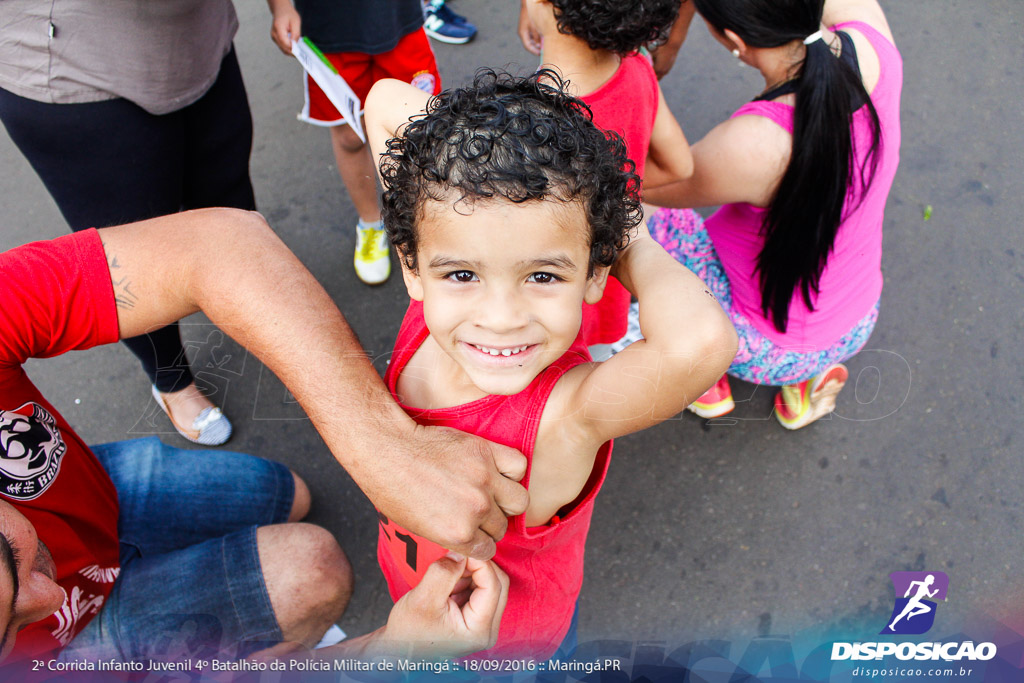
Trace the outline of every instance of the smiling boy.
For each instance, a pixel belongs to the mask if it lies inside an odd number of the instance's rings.
[[[401,258],[410,303],[385,380],[397,399],[420,424],[453,426],[520,449],[527,456],[530,503],[526,513],[512,518],[494,559],[510,576],[509,598],[496,646],[489,654],[545,657],[574,642],[574,615],[583,575],[583,551],[596,494],[605,476],[613,438],[640,430],[674,416],[715,381],[735,350],[735,335],[724,313],[699,280],[665,253],[641,228],[637,178],[620,139],[596,129],[584,104],[562,92],[557,76],[547,70],[523,79],[481,70],[471,87],[447,91],[431,100],[400,81],[380,81],[367,97],[366,116],[372,150],[382,154],[384,225]],[[591,363],[580,333],[583,302],[598,302],[610,271],[639,299],[643,339],[604,363]],[[447,551],[407,532],[382,516],[378,558],[395,600],[416,584],[427,564]]]

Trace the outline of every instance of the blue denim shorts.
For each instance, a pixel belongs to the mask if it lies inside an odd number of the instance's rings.
[[[282,638],[264,582],[256,542],[256,526],[287,522],[294,496],[294,479],[286,466],[271,461],[234,452],[178,449],[164,445],[155,436],[91,447],[115,484],[119,499],[120,575],[99,614],[85,628],[61,653],[62,661],[107,659],[130,660],[193,658],[244,654]]]

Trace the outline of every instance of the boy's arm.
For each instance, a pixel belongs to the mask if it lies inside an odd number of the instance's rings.
[[[727,316],[701,280],[671,257],[649,235],[642,224],[638,232],[613,267],[612,272],[639,301],[641,333],[646,337],[597,366],[578,366],[583,376],[568,402],[566,415],[577,422],[596,443],[644,429],[674,416],[716,382],[729,366],[737,350],[737,336]]]
[[[228,209],[208,209],[181,213],[100,231],[111,275],[122,339],[160,327],[199,310],[274,372],[296,398],[333,454],[379,510],[407,529],[463,554],[489,559],[507,526],[506,514],[516,514],[526,508],[527,492],[516,483],[525,469],[525,460],[515,451],[454,430],[417,426],[396,404],[332,299],[258,214]]]
[[[683,130],[668,106],[660,86],[658,92],[658,108],[652,131],[645,167],[643,188],[660,186],[687,179],[693,174],[694,168],[693,156]]]
[[[367,137],[374,159],[387,150],[387,141],[398,134],[399,128],[408,122],[410,117],[424,113],[431,96],[423,91],[408,83],[393,79],[382,79],[374,84],[367,96],[364,105],[364,118]]]
[[[282,52],[292,57],[292,41],[298,41],[301,36],[301,18],[290,0],[267,0],[272,14],[272,20],[271,35],[272,39]]]

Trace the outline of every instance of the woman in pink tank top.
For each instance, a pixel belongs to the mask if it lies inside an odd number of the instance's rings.
[[[795,430],[831,412],[849,373],[842,362],[862,349],[875,324],[882,285],[881,252],[884,207],[897,168],[900,139],[899,106],[903,67],[883,12],[875,0],[693,0],[713,36],[740,60],[761,72],[766,89],[692,147],[695,169],[692,178],[662,187],[645,187],[645,201],[662,207],[649,220],[650,233],[674,256],[703,278],[725,308],[740,336],[740,349],[727,373],[746,381],[783,387],[775,399],[775,414],[784,427]],[[726,375],[689,409],[706,418],[721,416],[735,407]],[[722,205],[706,224],[689,207]]]

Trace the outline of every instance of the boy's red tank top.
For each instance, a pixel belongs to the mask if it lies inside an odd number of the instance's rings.
[[[606,476],[612,445],[609,441],[599,449],[589,481],[564,517],[556,517],[546,526],[525,528],[523,515],[510,518],[507,534],[498,543],[494,560],[510,577],[509,595],[495,648],[476,656],[549,656],[556,650],[568,631],[582,583],[584,548],[596,495]],[[557,380],[569,369],[590,359],[581,334],[564,355],[547,368],[523,391],[511,396],[491,395],[463,405],[433,410],[421,410],[403,405],[403,409],[420,424],[453,427],[520,450],[526,456],[528,465],[522,484],[529,488],[533,450],[543,409]],[[378,548],[378,558],[392,597],[396,601],[421,579],[428,565],[448,551],[411,533],[381,515]],[[421,302],[412,301],[406,313],[385,378],[389,390],[395,395],[398,377],[428,335]]]

